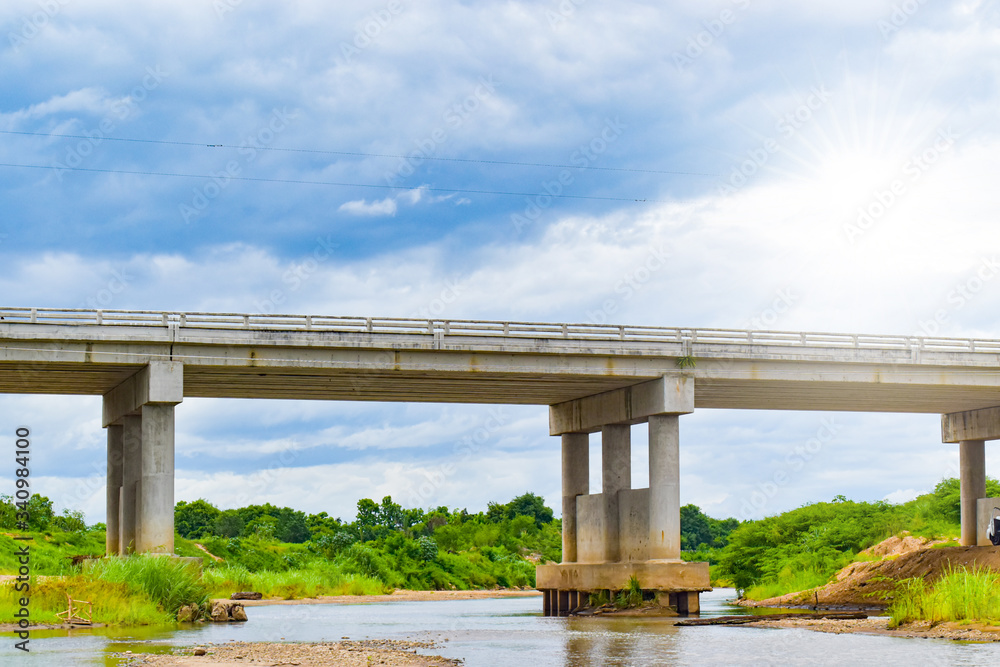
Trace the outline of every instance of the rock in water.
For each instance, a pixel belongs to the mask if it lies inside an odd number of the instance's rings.
[[[178,622],[194,622],[200,615],[198,607],[195,605],[187,605],[182,607],[178,610],[177,619]]]
[[[231,620],[238,622],[246,622],[248,619],[243,605],[238,604],[230,606],[230,614]]]
[[[230,620],[229,615],[229,611],[226,605],[219,601],[217,601],[213,604],[210,616],[213,622],[227,622]]]

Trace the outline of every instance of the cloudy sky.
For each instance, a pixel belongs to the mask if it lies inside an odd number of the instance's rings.
[[[1000,151],[1000,6],[991,1],[747,0],[654,2],[413,0],[277,3],[247,0],[177,3],[107,0],[9,0],[0,6],[0,303],[19,306],[427,317],[998,337],[1000,226],[995,157]],[[559,441],[548,436],[546,407],[188,400],[177,408],[177,500],[207,499],[225,508],[266,501],[351,519],[357,498],[390,496],[408,506],[466,507],[473,512],[531,489],[559,509]],[[941,443],[937,416],[704,411],[682,418],[682,498],[717,516],[757,517],[842,494],[860,500],[905,500],[954,472],[957,450]],[[3,395],[0,399],[1,431],[26,423],[35,430],[34,487],[63,507],[83,509],[91,522],[104,520],[104,445],[99,398]],[[634,486],[645,486],[645,433],[634,429]],[[1000,456],[988,450],[988,471],[997,474]],[[599,491],[596,436],[592,488]]]

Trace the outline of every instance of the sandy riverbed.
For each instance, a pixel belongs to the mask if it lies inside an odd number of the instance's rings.
[[[417,655],[415,649],[432,649],[436,646],[430,642],[387,640],[372,640],[356,641],[344,640],[339,642],[304,643],[232,642],[224,644],[180,649],[174,655],[123,654],[129,666],[186,667],[201,665],[233,666],[240,665],[344,665],[350,667],[368,667],[372,665],[386,665],[392,667],[454,667],[462,663],[438,656]],[[206,654],[196,656],[194,651],[199,647]]]

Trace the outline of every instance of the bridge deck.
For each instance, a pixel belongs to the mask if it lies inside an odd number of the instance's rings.
[[[679,372],[679,359],[696,364],[682,370],[695,378],[695,407],[947,413],[1000,405],[1000,341],[849,334],[642,327],[608,325],[187,313],[26,309],[0,308],[0,393],[104,394],[151,360],[168,359],[184,362],[184,396],[531,404],[553,404]]]

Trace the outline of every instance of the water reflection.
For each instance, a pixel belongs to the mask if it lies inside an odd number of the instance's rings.
[[[541,598],[426,602],[389,602],[361,605],[317,605],[252,607],[246,624],[211,624],[164,628],[105,628],[33,632],[30,657],[13,649],[13,635],[0,636],[0,664],[85,665],[118,666],[116,652],[165,652],[174,647],[240,640],[301,641],[377,638],[435,640],[440,647],[420,652],[464,659],[466,667],[505,665],[540,667],[645,667],[651,665],[715,665],[804,664],[832,665],[879,662],[880,666],[921,664],[968,665],[1000,663],[1000,645],[963,646],[943,641],[824,634],[801,630],[769,630],[735,627],[676,628],[669,619],[614,617],[566,618],[541,617]],[[725,602],[732,591],[718,590],[703,596],[703,616],[740,613]]]

